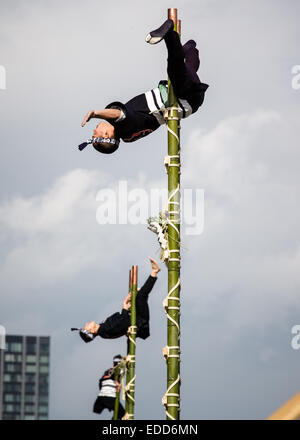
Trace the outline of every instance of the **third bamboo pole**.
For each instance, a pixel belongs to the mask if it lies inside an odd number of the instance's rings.
[[[137,330],[136,323],[136,297],[137,293],[138,271],[138,267],[133,265],[130,274],[131,307],[130,310],[130,326],[128,330],[128,366],[126,378],[126,400],[125,405],[126,417],[130,420],[134,420],[135,394],[135,365],[136,343],[136,334]]]

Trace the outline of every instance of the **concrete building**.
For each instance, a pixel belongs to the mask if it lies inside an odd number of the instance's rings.
[[[6,335],[6,350],[0,350],[0,419],[5,420],[29,420],[48,419],[49,385],[50,337]]]

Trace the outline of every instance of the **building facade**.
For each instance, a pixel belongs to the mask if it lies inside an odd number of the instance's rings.
[[[49,389],[50,341],[50,337],[6,335],[6,350],[0,350],[0,419],[5,420],[44,420],[48,419]]]

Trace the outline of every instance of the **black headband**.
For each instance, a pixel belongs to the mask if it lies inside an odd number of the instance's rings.
[[[89,139],[85,142],[84,142],[78,146],[79,150],[82,151],[88,144],[101,143],[105,143],[116,146],[117,147],[119,146],[120,140],[118,139],[112,138],[108,138],[98,137],[96,138]]]

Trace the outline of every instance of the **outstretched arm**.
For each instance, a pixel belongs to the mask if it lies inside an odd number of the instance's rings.
[[[158,272],[161,270],[158,264],[153,258],[149,257],[149,258],[151,265],[151,270],[152,268],[150,275],[142,287],[138,289],[139,295],[147,294],[148,295],[152,289],[153,286],[156,280]],[[131,308],[131,292],[129,292],[129,293],[126,297],[123,302],[123,309],[128,310]]]
[[[95,118],[103,119],[108,121],[111,120],[117,119],[121,116],[121,112],[119,109],[111,108],[107,108],[109,109],[97,110],[92,110],[87,113],[81,125],[83,128],[85,125],[90,119]]]
[[[130,320],[128,311],[126,309],[122,309],[121,313],[118,312],[110,316],[103,322],[100,325],[93,321],[86,324],[84,329],[90,331],[92,334],[101,336],[103,338],[107,339],[111,339],[119,337],[125,335],[130,324]]]

